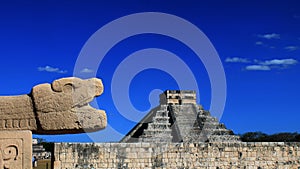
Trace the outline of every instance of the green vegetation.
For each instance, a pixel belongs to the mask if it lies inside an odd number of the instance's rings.
[[[296,133],[298,132],[292,133],[285,132],[283,133],[278,133],[269,135],[261,132],[246,132],[248,133],[240,134],[240,136],[242,141],[245,142],[300,142],[300,134]]]
[[[43,145],[43,146],[45,149],[45,151],[52,152],[54,148],[54,143],[52,142],[47,142],[45,139],[41,138],[34,138],[37,139],[38,143],[39,144]]]
[[[54,143],[50,142],[43,142],[39,143],[42,144],[46,151],[51,152],[53,152],[54,147]]]

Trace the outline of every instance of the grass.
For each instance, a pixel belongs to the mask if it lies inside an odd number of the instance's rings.
[[[51,169],[51,160],[50,159],[46,159],[44,160],[38,160],[37,163],[37,167],[34,167],[34,169]],[[47,166],[48,164],[48,168],[46,168]]]

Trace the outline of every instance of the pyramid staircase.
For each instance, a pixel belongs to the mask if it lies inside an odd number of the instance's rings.
[[[171,125],[169,121],[170,117],[167,115],[169,114],[166,105],[162,105],[160,109],[156,111],[154,117],[153,117],[151,122],[148,123],[148,127],[145,129],[143,133],[139,139],[139,142],[170,142],[172,141],[172,137],[171,132],[172,132],[171,127]]]

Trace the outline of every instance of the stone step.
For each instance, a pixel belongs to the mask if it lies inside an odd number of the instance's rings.
[[[159,133],[165,133],[173,131],[170,129],[146,129],[145,131],[144,129],[144,133],[148,132]]]

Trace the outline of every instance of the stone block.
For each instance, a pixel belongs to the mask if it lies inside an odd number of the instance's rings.
[[[31,169],[32,167],[31,161],[32,157],[32,135],[31,131],[0,131],[0,168],[3,169]]]

